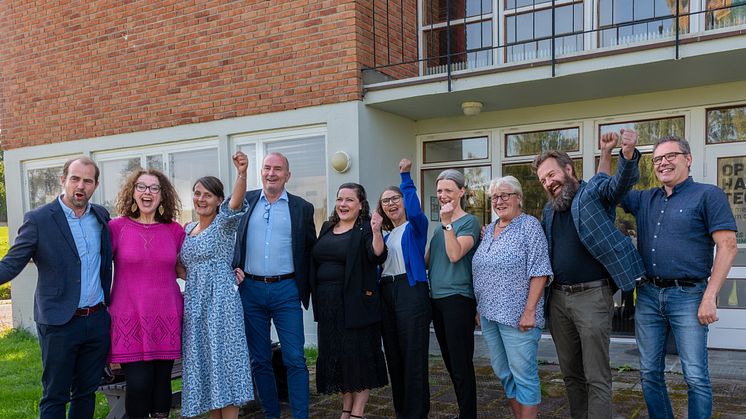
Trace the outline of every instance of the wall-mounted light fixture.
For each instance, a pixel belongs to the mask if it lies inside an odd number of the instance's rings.
[[[461,105],[464,115],[469,116],[474,116],[480,114],[483,106],[482,102],[472,101],[464,101]]]
[[[331,160],[331,165],[334,170],[339,173],[344,173],[350,169],[351,163],[351,158],[349,154],[343,151],[337,151],[332,155]]]

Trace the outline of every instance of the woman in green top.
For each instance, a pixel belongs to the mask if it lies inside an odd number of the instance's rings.
[[[481,227],[476,217],[464,211],[463,206],[465,191],[465,177],[460,171],[449,169],[440,173],[436,180],[437,196],[441,207],[440,214],[442,229],[438,229],[431,240],[428,254],[433,324],[444,362],[451,378],[458,401],[460,419],[476,419],[476,385],[473,363],[476,304],[472,282],[471,263],[476,243],[478,243]]]

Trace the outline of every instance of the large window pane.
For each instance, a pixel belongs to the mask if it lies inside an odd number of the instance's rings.
[[[546,193],[538,179],[537,175],[533,172],[531,163],[516,163],[512,164],[504,164],[502,167],[502,176],[512,175],[520,181],[523,191],[523,211],[534,216],[541,220],[544,206],[547,201]],[[576,173],[582,174],[582,159],[574,159],[573,163]]]
[[[489,223],[491,220],[491,210],[489,202],[488,188],[491,177],[491,170],[490,166],[480,166],[478,167],[459,167],[453,168],[465,174],[467,191],[466,196],[466,205],[464,209],[468,212],[476,216],[482,225]],[[423,206],[426,214],[432,223],[439,222],[439,214],[440,208],[436,192],[436,182],[437,176],[445,169],[430,169],[422,171],[423,181]]]
[[[101,204],[107,208],[114,215],[116,198],[121,187],[131,173],[141,168],[140,162],[140,157],[129,158],[104,161],[99,164],[101,171],[100,188],[99,192],[102,198]]]
[[[52,201],[61,193],[62,189],[60,183],[60,177],[62,174],[62,165],[48,167],[35,169],[30,169],[26,171],[26,176],[29,207],[29,211]]]
[[[246,154],[249,162],[249,166],[247,176],[247,190],[254,190],[260,188],[261,184],[260,180],[261,162],[257,160],[256,149],[256,144],[251,143],[249,144],[245,144],[238,146],[239,150]]]
[[[192,201],[192,186],[195,181],[201,177],[210,175],[215,177],[219,174],[216,165],[218,161],[218,153],[216,148],[205,149],[171,153],[169,156],[169,175],[181,200],[182,206],[181,222],[195,221],[197,218]],[[231,189],[232,185],[225,185],[229,192]]]
[[[676,0],[598,0],[600,37],[599,43],[602,47],[635,43],[661,38],[673,36],[676,30],[675,22],[676,10]],[[679,15],[684,15],[679,18],[679,29],[681,33],[689,33],[689,17],[685,15],[689,12],[689,0],[679,0]]]
[[[612,132],[618,133],[623,129],[630,129],[636,131],[638,135],[638,145],[652,145],[659,139],[664,137],[673,136],[684,138],[685,128],[685,117],[681,116],[679,117],[665,118],[649,120],[624,122],[609,124],[604,124],[599,126],[599,137],[604,134]]]
[[[567,129],[551,130],[511,134],[506,134],[506,157],[510,157],[539,154],[549,150],[574,151],[579,151],[579,128],[569,128]]]
[[[486,66],[492,64],[492,20],[484,20],[466,24],[453,24],[450,28],[450,54],[451,70],[455,71]],[[427,60],[428,74],[447,72],[448,57],[449,27],[441,27],[423,32],[423,36],[426,44],[425,51]]]
[[[716,29],[726,27],[746,24],[746,0],[706,0],[706,9],[708,11],[705,16],[706,25],[706,29]]]
[[[268,142],[265,148],[266,153],[277,152],[281,153],[288,158],[292,175],[286,187],[289,192],[299,196],[311,203],[314,207],[314,220],[317,230],[320,229],[321,225],[329,216],[327,205],[326,160],[325,136],[315,136],[307,138]],[[337,185],[332,185],[335,191]]]
[[[552,12],[551,3],[544,4],[539,9],[528,12],[506,15],[505,20],[507,46],[505,53],[506,62],[510,62],[542,58],[547,58],[551,56],[551,42],[548,38],[552,37]],[[556,37],[555,42],[555,54],[559,55],[572,53],[583,49],[583,2],[555,6],[554,14],[555,24],[554,33]]]
[[[746,106],[707,110],[707,143],[710,144],[731,142],[746,141]]]
[[[488,158],[488,149],[489,145],[487,136],[477,138],[457,139],[453,140],[433,141],[424,143],[424,163],[430,163],[450,161],[458,161]]]
[[[429,24],[446,22],[450,16],[451,20],[461,19],[468,17],[479,16],[485,14],[490,14],[492,11],[492,0],[423,0],[424,14],[424,19],[425,24]]]

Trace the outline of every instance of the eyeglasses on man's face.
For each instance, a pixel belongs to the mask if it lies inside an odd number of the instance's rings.
[[[393,204],[397,204],[401,202],[402,196],[400,195],[390,197],[381,199],[381,203],[383,206],[387,206]]]
[[[157,184],[149,185],[142,183],[139,182],[135,184],[135,190],[139,192],[143,193],[147,191],[153,194],[158,194],[161,190],[161,186]]]
[[[501,193],[499,194],[495,194],[491,195],[491,198],[493,202],[497,202],[501,200],[505,201],[509,200],[511,196],[516,195],[518,194],[516,193]]]
[[[671,163],[675,160],[678,155],[685,155],[688,153],[680,152],[672,152],[661,155],[653,157],[652,160],[653,164],[657,166],[661,164],[664,158],[667,162]]]

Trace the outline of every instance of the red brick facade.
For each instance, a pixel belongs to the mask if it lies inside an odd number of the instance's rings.
[[[172,0],[168,1],[126,0],[74,1],[0,1],[0,120],[2,124],[0,139],[5,149],[167,127],[361,99],[361,66],[372,66],[371,0],[243,0]],[[414,22],[416,0],[407,2],[406,19]]]

